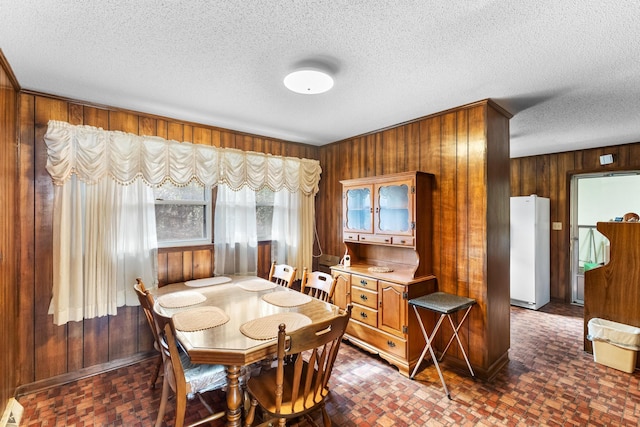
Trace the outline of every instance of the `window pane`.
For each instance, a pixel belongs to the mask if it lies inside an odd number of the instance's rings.
[[[273,215],[273,205],[269,206],[256,206],[256,219],[257,235],[259,241],[271,240],[272,221]]]
[[[157,238],[159,242],[165,241],[179,241],[199,239],[207,239],[206,214],[206,207],[202,205],[159,204],[156,204],[156,216]]]
[[[162,200],[180,200],[201,201],[205,201],[205,187],[202,186],[195,182],[192,182],[186,186],[176,186],[170,182],[165,182],[162,186],[154,189],[154,198]]]
[[[264,188],[256,192],[256,221],[258,241],[262,241],[271,240],[272,232],[272,224],[274,199],[275,193],[268,188]]]
[[[275,193],[270,189],[266,187],[256,192],[256,206],[273,206]]]

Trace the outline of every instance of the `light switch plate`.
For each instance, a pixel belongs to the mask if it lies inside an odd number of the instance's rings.
[[[552,222],[552,230],[562,230],[562,222]]]

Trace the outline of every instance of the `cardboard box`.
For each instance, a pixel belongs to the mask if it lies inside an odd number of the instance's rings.
[[[623,348],[601,341],[593,341],[593,351],[594,361],[612,368],[620,370],[629,373],[633,373],[636,365],[637,355],[637,351]]]

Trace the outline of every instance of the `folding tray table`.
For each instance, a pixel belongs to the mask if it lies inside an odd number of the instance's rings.
[[[447,397],[451,399],[450,393],[446,385],[432,346],[433,340],[441,325],[446,316],[448,318],[453,330],[453,335],[446,346],[441,355],[440,362],[452,343],[454,338],[458,341],[459,347],[463,355],[472,377],[476,377],[475,376],[463,346],[458,335],[458,331],[466,319],[472,307],[476,302],[476,300],[469,298],[442,292],[433,293],[409,300],[409,305],[413,307],[415,313],[426,342],[426,344],[412,373],[410,378],[413,379],[417,371],[427,352],[429,351],[437,371]],[[426,330],[418,310],[420,308],[441,314],[430,336]],[[450,314],[466,309],[464,315],[456,327]]]

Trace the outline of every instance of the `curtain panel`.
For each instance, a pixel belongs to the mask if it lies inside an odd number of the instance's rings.
[[[265,186],[274,191],[285,189],[291,192],[300,192],[311,197],[317,193],[321,170],[318,160],[278,156],[268,154],[173,141],[151,136],[142,136],[116,131],[106,131],[91,126],[75,125],[58,121],[50,121],[45,138],[48,149],[47,170],[52,177],[55,185],[62,185],[74,174],[82,181],[89,184],[94,183],[107,176],[125,186],[140,177],[151,186],[158,186],[168,180],[177,185],[186,185],[193,179],[208,187],[225,184],[234,191],[246,186],[257,191]]]
[[[135,278],[141,276],[150,287],[157,286],[157,248],[153,192],[151,188],[169,181],[176,185],[185,185],[194,180],[208,187],[221,184],[235,192],[245,188],[258,190],[266,186],[272,190],[301,195],[299,231],[289,232],[288,247],[298,248],[296,264],[311,266],[315,217],[313,207],[321,172],[318,161],[164,140],[158,137],[143,136],[51,120],[44,138],[48,154],[46,167],[54,182],[54,236],[53,295],[49,311],[57,325],[89,318],[117,314],[117,306],[139,305],[131,288]]]

